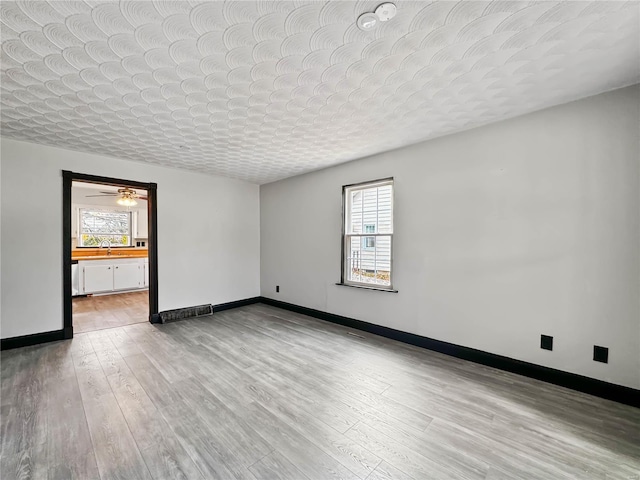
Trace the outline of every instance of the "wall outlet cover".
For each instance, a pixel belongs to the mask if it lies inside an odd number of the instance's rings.
[[[598,362],[607,363],[608,363],[608,349],[609,348],[600,346],[594,345],[594,349],[593,360]]]
[[[553,337],[548,335],[541,335],[541,339],[540,346],[541,349],[549,350],[553,350]]]

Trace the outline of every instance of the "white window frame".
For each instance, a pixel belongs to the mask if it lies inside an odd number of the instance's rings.
[[[348,185],[343,186],[342,192],[343,196],[342,217],[342,253],[341,278],[340,285],[353,286],[357,287],[396,292],[393,287],[393,273],[394,269],[393,264],[394,224],[395,187],[393,177],[389,178]],[[390,267],[389,276],[389,285],[382,285],[350,280],[348,275],[349,267],[348,254],[352,237],[361,237],[362,241],[367,237],[380,237],[390,237],[390,256],[389,263]],[[347,227],[349,219],[349,199],[352,192],[377,187],[385,186],[386,185],[391,185],[391,232],[387,233],[378,233],[378,229],[377,222],[375,228],[377,233],[365,233],[366,229],[363,224],[363,231],[359,234],[355,234],[347,232]]]
[[[93,246],[84,246],[82,243],[82,235],[84,234],[82,218],[84,212],[97,212],[120,213],[127,213],[129,217],[129,231],[128,235],[129,241],[129,245],[115,245],[111,248],[129,248],[133,246],[133,212],[129,210],[102,208],[83,207],[78,209],[78,214],[77,218],[78,228],[77,246],[83,248],[98,248]],[[102,234],[105,235],[120,235],[118,234]]]

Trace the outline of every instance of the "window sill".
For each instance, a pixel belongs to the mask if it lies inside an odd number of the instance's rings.
[[[361,285],[357,285],[342,283],[337,283],[334,285],[340,286],[363,289],[368,290],[378,291],[392,293],[398,293],[398,290],[392,289],[381,288],[369,286]]]

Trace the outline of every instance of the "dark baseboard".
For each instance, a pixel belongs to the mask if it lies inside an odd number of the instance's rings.
[[[216,305],[213,306],[214,313],[219,312],[230,309],[236,308],[262,302],[262,297],[253,297],[250,298],[234,301]]]
[[[262,297],[261,302],[269,305],[374,334],[455,357],[550,383],[610,400],[640,408],[640,390],[627,387],[523,361],[413,334],[351,318],[333,314],[268,298]]]
[[[70,327],[64,327],[63,331],[64,339],[72,339],[73,337],[73,326],[68,326]]]
[[[16,337],[8,338],[0,340],[0,350],[6,350],[34,345],[71,338],[67,336],[70,333],[65,329]]]

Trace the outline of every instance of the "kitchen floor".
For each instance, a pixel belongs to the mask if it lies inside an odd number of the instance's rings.
[[[80,297],[73,298],[73,323],[74,333],[80,333],[134,324],[148,321],[149,312],[148,305],[149,298],[148,291],[143,291],[108,295]]]

